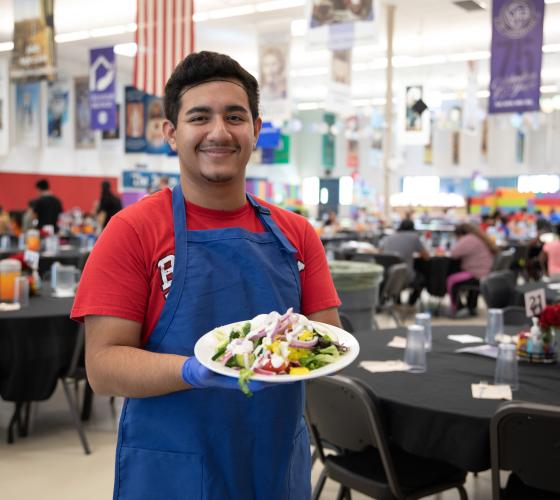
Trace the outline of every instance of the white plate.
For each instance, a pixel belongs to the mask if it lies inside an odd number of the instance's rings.
[[[272,375],[268,375],[254,374],[250,379],[259,381],[285,383],[316,378],[336,372],[351,364],[359,354],[359,345],[355,337],[349,333],[337,327],[323,323],[312,321],[311,323],[320,327],[330,330],[337,335],[339,343],[347,347],[348,351],[340,356],[337,361],[320,368],[311,371],[307,374],[301,375],[290,375],[286,374]],[[239,374],[239,370],[233,369],[211,359],[215,353],[218,340],[214,333],[218,328],[203,335],[197,342],[194,348],[194,353],[199,362],[210,370],[223,375],[238,378]],[[227,334],[234,328],[238,328],[249,321],[238,322],[219,327],[220,330]]]

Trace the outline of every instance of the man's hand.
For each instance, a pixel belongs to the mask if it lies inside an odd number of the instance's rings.
[[[194,389],[216,388],[240,390],[237,378],[229,377],[217,374],[204,367],[194,356],[189,358],[184,362],[182,370],[182,379]],[[250,380],[248,385],[251,392],[256,392],[273,386],[276,384]]]

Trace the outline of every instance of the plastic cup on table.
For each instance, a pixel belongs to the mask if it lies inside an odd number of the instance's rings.
[[[431,315],[428,313],[417,313],[415,316],[415,321],[416,325],[422,326],[424,327],[425,343],[425,348],[426,352],[430,352],[432,349],[432,336],[431,319]]]
[[[9,249],[11,244],[9,235],[2,235],[0,239],[0,249],[4,250],[8,250]]]
[[[500,309],[489,309],[488,313],[486,329],[485,341],[487,344],[494,345],[497,343],[497,336],[503,335],[503,311]]]
[[[509,385],[512,391],[519,389],[517,353],[515,345],[510,343],[504,343],[498,345],[498,353],[496,361],[494,383],[497,385]]]
[[[26,245],[28,250],[32,251],[39,252],[41,247],[40,235],[39,231],[35,229],[27,230],[26,237]]]
[[[407,341],[404,353],[404,361],[409,367],[409,372],[414,373],[422,373],[426,371],[426,359],[425,338],[424,327],[419,325],[410,325],[407,329]]]
[[[29,307],[29,297],[30,293],[29,282],[28,278],[25,276],[20,276],[15,280],[14,295],[14,303],[19,303],[20,307]]]
[[[15,259],[5,259],[0,261],[0,302],[6,302],[13,303],[15,296],[15,280],[20,277],[22,265],[20,261]]]

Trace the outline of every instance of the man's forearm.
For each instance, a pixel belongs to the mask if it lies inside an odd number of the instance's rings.
[[[86,365],[89,381],[94,391],[98,394],[131,397],[148,397],[162,395],[191,388],[182,379],[182,366],[187,357],[170,354],[153,353],[136,347],[124,346],[108,346],[99,350],[93,355],[86,357]]]

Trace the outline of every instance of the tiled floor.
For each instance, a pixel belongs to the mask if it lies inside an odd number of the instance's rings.
[[[0,400],[0,499],[5,500],[26,500],[30,499],[53,500],[102,500],[111,498],[117,422],[111,410],[108,398],[96,396],[91,420],[87,423],[86,430],[93,454],[87,456],[83,453],[77,434],[74,430],[63,393],[60,387],[49,400],[35,405],[30,436],[21,438],[11,445],[6,444],[6,430],[13,406]],[[490,475],[486,472],[474,477],[470,473],[466,482],[470,500],[485,500],[491,498]],[[336,499],[337,484],[327,481],[321,500]],[[430,499],[451,500],[460,498],[456,490],[451,490]],[[390,327],[394,324],[385,317],[379,317],[380,326]],[[484,321],[482,316],[465,322],[480,324]],[[313,479],[317,478],[321,468],[317,464],[313,471]],[[363,495],[353,494],[354,499],[366,499]],[[436,318],[433,323],[450,321]]]

